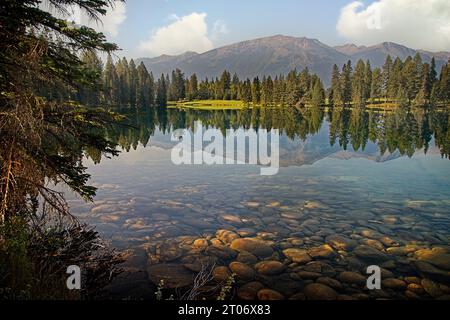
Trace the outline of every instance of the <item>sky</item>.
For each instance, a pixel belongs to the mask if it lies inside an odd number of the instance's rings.
[[[360,45],[372,45],[387,41],[399,43],[415,49],[423,49],[433,51],[450,51],[450,0],[369,0],[363,1],[341,0],[150,0],[128,0],[124,3],[118,3],[103,19],[103,24],[92,26],[105,33],[109,40],[118,44],[123,51],[118,54],[132,58],[145,57],[153,57],[165,54],[175,55],[190,51],[201,53],[221,46],[241,41],[279,34],[319,39],[327,45],[337,45],[349,43]]]

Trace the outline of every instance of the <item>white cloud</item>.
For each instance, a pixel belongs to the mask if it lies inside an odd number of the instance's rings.
[[[207,13],[200,13],[194,12],[190,14],[182,17],[174,15],[169,16],[171,22],[167,25],[159,28],[152,32],[149,39],[140,43],[139,49],[147,54],[155,56],[163,54],[179,54],[188,51],[204,52],[213,49],[213,44],[208,35],[208,27],[206,21]]]
[[[103,16],[99,16],[100,21],[96,22],[89,18],[87,14],[76,5],[66,7],[67,12],[60,12],[53,7],[48,1],[44,1],[39,6],[40,8],[49,12],[58,18],[70,20],[77,24],[90,27],[111,37],[115,37],[118,35],[120,26],[126,19],[126,4],[123,2],[116,1],[112,7],[107,8],[107,13]]]
[[[115,38],[118,34],[120,25],[126,20],[126,4],[123,2],[116,2],[113,8],[109,10],[103,18],[102,16],[102,24],[98,25],[98,30]]]
[[[215,22],[212,29],[212,37],[213,39],[217,39],[222,35],[226,35],[230,32],[227,25],[225,21],[220,19],[216,21]]]
[[[367,6],[361,2],[355,1],[342,8],[337,25],[337,30],[340,35],[350,40],[362,45],[371,45],[386,41],[396,42],[417,49],[424,49],[436,51],[445,50],[450,50],[450,1],[446,0],[378,0]]]

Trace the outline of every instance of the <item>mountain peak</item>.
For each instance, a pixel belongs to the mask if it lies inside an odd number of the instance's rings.
[[[258,76],[269,75],[274,76],[287,73],[294,69],[301,70],[306,67],[312,72],[317,74],[324,81],[325,85],[329,85],[333,64],[342,65],[350,60],[354,63],[360,59],[369,60],[374,68],[382,66],[388,54],[395,58],[398,57],[404,59],[408,56],[414,56],[418,51],[406,47],[392,42],[386,42],[372,46],[358,46],[353,44],[331,47],[317,40],[304,37],[296,37],[277,34],[272,36],[249,40],[220,47],[200,54],[190,51],[177,56],[164,55],[156,58],[148,59],[141,59],[154,74],[168,73],[177,68],[181,70],[188,76],[194,73],[201,79],[218,77],[225,69],[231,73],[237,73],[240,78],[252,78]],[[425,62],[429,62],[432,56],[436,57],[438,69],[448,60],[446,53],[437,54],[420,51]]]

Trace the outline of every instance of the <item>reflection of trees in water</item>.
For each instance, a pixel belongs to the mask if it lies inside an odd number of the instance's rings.
[[[224,110],[212,111],[168,109],[162,108],[127,114],[128,124],[118,126],[113,130],[109,132],[109,138],[117,142],[125,150],[136,149],[139,144],[146,146],[157,128],[164,134],[180,128],[193,129],[196,121],[201,121],[204,127],[220,129],[225,135],[227,129],[278,129],[291,140],[297,139],[306,140],[307,136],[317,134],[325,123],[329,125],[330,146],[337,144],[346,151],[349,147],[356,151],[364,151],[369,141],[378,145],[381,154],[398,152],[402,155],[413,156],[414,152],[423,149],[426,154],[434,136],[436,146],[440,149],[442,156],[446,157],[450,154],[449,111],[443,110],[416,108],[398,108],[392,111],[369,110],[364,108],[340,108],[336,107],[328,110],[318,107],[300,109],[292,108],[260,108],[237,110]],[[93,155],[96,160],[101,155]]]

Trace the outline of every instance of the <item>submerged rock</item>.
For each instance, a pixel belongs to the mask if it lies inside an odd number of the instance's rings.
[[[237,280],[253,280],[255,276],[255,272],[254,269],[243,263],[239,262],[232,262],[229,266],[230,270],[234,273],[236,274]]]
[[[431,249],[424,249],[416,251],[414,255],[416,259],[430,263],[435,266],[446,270],[450,270],[450,253],[448,253],[445,249],[437,248],[438,247]]]
[[[263,289],[259,291],[258,290],[257,296],[259,300],[265,300],[269,301],[270,300],[284,300],[284,296],[280,293],[274,290],[268,289]]]
[[[216,237],[223,242],[227,244],[231,243],[234,240],[240,238],[240,237],[237,233],[227,230],[218,230],[216,233]]]
[[[323,258],[324,259],[329,259],[334,257],[335,256],[335,252],[332,247],[326,244],[321,246],[312,248],[308,250],[308,253],[312,258],[317,259]]]
[[[294,262],[300,264],[305,264],[313,260],[311,258],[308,254],[306,250],[298,249],[294,248],[290,248],[290,249],[283,250],[283,254],[288,258]]]
[[[224,245],[214,244],[216,245],[209,246],[206,250],[205,252],[210,255],[213,255],[225,260],[229,260],[234,258],[237,256],[237,252]]]
[[[375,262],[384,261],[388,260],[389,258],[386,254],[372,247],[365,245],[361,245],[357,247],[356,247],[354,251],[355,255],[360,258],[364,260],[373,261]]]
[[[245,251],[249,252],[259,257],[270,257],[273,253],[273,249],[268,245],[263,242],[263,241],[251,238],[240,238],[232,241],[230,248],[236,250],[240,252]]]
[[[207,239],[197,239],[193,242],[193,246],[196,248],[201,249],[206,249],[208,247],[209,243]]]
[[[421,283],[423,285],[422,286],[427,293],[434,298],[437,298],[443,295],[444,294],[438,284],[431,280],[427,279],[423,279]]]
[[[398,279],[392,278],[390,279],[385,279],[384,281],[383,279],[381,284],[382,288],[386,288],[395,290],[399,290],[401,291],[406,289],[407,285],[405,281]]]
[[[245,284],[237,289],[237,297],[242,300],[256,300],[257,298],[257,294],[260,290],[264,288],[263,284],[259,282],[250,282],[246,284]]]
[[[228,267],[224,266],[218,266],[220,267],[216,267],[213,271],[213,277],[216,282],[224,282],[228,280],[231,276],[232,274]]]
[[[367,278],[361,274],[359,273],[347,271],[345,271],[340,273],[339,278],[340,281],[345,283],[361,285],[365,285],[367,281]]]
[[[249,252],[244,251],[239,253],[236,259],[239,262],[241,262],[248,265],[253,265],[257,263],[258,262],[258,258],[254,255]]]
[[[338,295],[336,291],[333,289],[323,284],[318,283],[314,283],[306,286],[304,290],[304,294],[305,294],[308,300],[336,300]]]
[[[282,273],[285,269],[285,265],[278,261],[264,261],[257,263],[255,266],[256,271],[261,274],[266,275],[274,275]]]
[[[327,237],[326,238],[326,242],[331,246],[337,250],[342,250],[347,251],[351,250],[357,246],[358,242],[355,240],[339,235],[331,235]]]
[[[341,290],[342,288],[342,284],[338,281],[335,279],[328,277],[321,277],[317,279],[316,282],[327,286],[332,288],[336,290]]]

